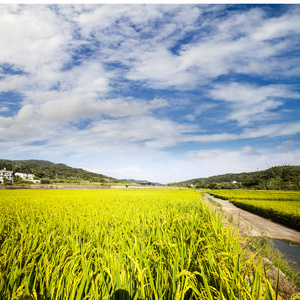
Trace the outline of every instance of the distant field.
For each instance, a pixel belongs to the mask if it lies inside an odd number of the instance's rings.
[[[0,299],[75,299],[208,299],[275,299],[275,293],[266,277],[262,261],[258,260],[254,261],[254,255],[248,255],[239,236],[235,234],[232,228],[225,228],[221,218],[204,204],[196,190],[124,190],[0,190]]]
[[[254,213],[277,222],[295,229],[300,230],[300,192],[284,191],[256,191],[248,190],[250,191],[242,190],[213,190],[208,192],[214,196],[223,199],[228,200],[238,207]]]
[[[278,200],[282,201],[286,200],[293,201],[300,201],[300,191],[286,191],[254,190],[211,190],[208,192],[212,195],[216,195],[216,197],[226,200],[238,199],[253,200]]]

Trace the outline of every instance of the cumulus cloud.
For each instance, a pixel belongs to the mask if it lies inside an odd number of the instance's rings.
[[[2,45],[6,46],[1,48],[0,61],[21,67],[26,72],[30,73],[35,72],[46,65],[51,66],[52,71],[56,69],[66,62],[70,57],[67,51],[68,45],[71,41],[72,37],[70,33],[70,24],[57,17],[56,12],[49,7],[42,5],[37,5],[33,6],[29,5],[10,5],[12,6],[1,5],[0,34]]]

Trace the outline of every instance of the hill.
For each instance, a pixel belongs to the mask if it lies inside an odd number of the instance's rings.
[[[34,174],[37,177],[43,179],[48,179],[58,181],[76,181],[87,180],[93,182],[102,182],[106,181],[115,182],[119,182],[117,179],[100,174],[94,173],[78,168],[73,168],[61,163],[56,164],[52,162],[43,160],[10,160],[0,159],[0,169],[6,168],[7,170],[11,170],[15,172],[26,173]]]
[[[253,172],[237,173],[230,173],[221,175],[213,176],[206,178],[198,178],[172,184],[173,185],[184,186],[188,186],[192,185],[201,188],[248,188],[253,189],[286,190],[300,190],[300,166],[278,166],[262,171]]]

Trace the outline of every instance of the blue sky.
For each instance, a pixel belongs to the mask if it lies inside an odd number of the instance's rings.
[[[99,5],[36,5],[8,5],[0,4],[0,135],[1,159],[42,159],[77,167],[117,178],[132,178],[167,183],[227,173],[247,172],[266,169],[278,165],[299,165],[300,159],[300,5],[248,5],[242,4],[192,5],[138,5]]]

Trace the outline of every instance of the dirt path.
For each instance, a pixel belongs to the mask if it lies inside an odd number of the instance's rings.
[[[210,198],[217,202],[221,204],[225,215],[228,219],[232,219],[234,225],[238,226],[240,232],[248,236],[261,236],[263,235],[273,239],[287,240],[293,242],[300,243],[300,232],[296,230],[291,229],[283,225],[278,224],[259,216],[238,208],[228,201],[217,198],[212,196],[208,194],[204,194],[203,199],[210,203],[206,198]]]

